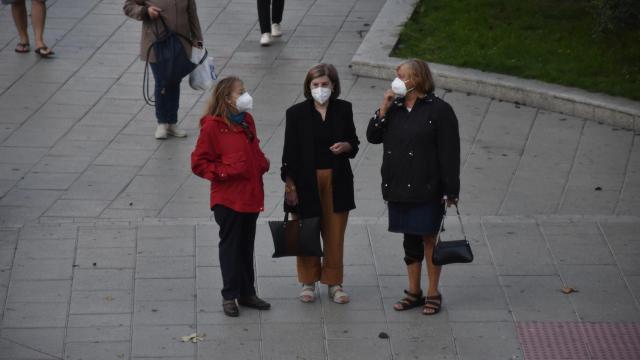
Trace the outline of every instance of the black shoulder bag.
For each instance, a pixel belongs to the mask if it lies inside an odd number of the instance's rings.
[[[462,231],[463,239],[459,240],[445,241],[441,241],[441,234],[443,230],[444,222],[446,215],[446,206],[439,231],[436,238],[436,243],[433,251],[432,258],[433,263],[439,266],[454,263],[469,263],[473,261],[473,254],[465,233],[460,213],[456,203],[456,211]]]
[[[289,212],[285,212],[284,221],[269,221],[268,223],[272,234],[274,245],[274,249],[273,258],[289,256],[317,256],[319,257],[323,255],[320,237],[320,217],[300,219],[289,219]]]

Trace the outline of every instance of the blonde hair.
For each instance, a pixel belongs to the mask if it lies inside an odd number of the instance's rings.
[[[203,117],[209,115],[222,117],[229,124],[228,116],[231,112],[230,109],[230,105],[227,100],[228,96],[230,96],[233,89],[233,85],[237,82],[242,83],[242,80],[236,76],[228,76],[218,81],[205,108],[205,112]],[[200,125],[202,127],[202,119]]]
[[[435,86],[432,74],[428,65],[425,61],[417,59],[410,59],[401,63],[396,69],[397,72],[402,66],[407,66],[409,73],[409,79],[404,80],[411,80],[415,85],[415,90],[422,93],[426,94],[431,93],[435,90]]]
[[[304,96],[308,99],[312,99],[310,87],[310,83],[315,79],[323,76],[327,76],[330,80],[333,86],[331,97],[333,99],[337,98],[340,94],[341,90],[339,77],[336,68],[331,64],[320,63],[320,64],[313,66],[308,72],[305,79],[304,84]]]

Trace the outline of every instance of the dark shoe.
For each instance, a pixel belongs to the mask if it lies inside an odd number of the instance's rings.
[[[439,295],[431,296],[427,296],[424,304],[422,313],[425,315],[434,315],[440,312],[442,304],[442,296],[440,293]]]
[[[407,290],[404,290],[404,292],[407,296],[395,303],[394,310],[399,311],[403,311],[411,309],[417,307],[424,305],[425,298],[423,295],[422,291],[416,294],[411,293]]]
[[[28,53],[30,50],[30,45],[27,41],[27,43],[23,43],[19,42],[14,50],[17,53]]]
[[[225,314],[226,315],[232,317],[238,317],[239,315],[239,310],[235,300],[224,300],[223,303],[223,310]]]
[[[238,303],[243,306],[260,310],[266,310],[270,309],[271,305],[267,302],[261,299],[255,295],[251,295],[253,296],[241,297],[238,299]]]
[[[42,58],[48,58],[54,55],[55,54],[53,50],[52,50],[46,46],[36,48],[34,52],[40,56]]]

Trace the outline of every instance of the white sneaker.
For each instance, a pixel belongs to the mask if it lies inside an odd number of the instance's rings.
[[[260,45],[263,46],[269,46],[271,42],[271,34],[269,33],[263,33],[261,36],[260,41]]]
[[[280,37],[282,34],[280,24],[275,23],[271,25],[271,36],[274,37]]]
[[[157,128],[155,132],[155,138],[158,139],[166,139],[168,135],[167,126],[167,124],[158,124]]]
[[[169,124],[167,128],[167,134],[171,136],[183,138],[182,137],[187,137],[187,133],[183,130],[179,129],[177,124]]]

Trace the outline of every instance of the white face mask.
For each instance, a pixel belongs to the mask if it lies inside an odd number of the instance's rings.
[[[391,88],[394,93],[399,96],[405,96],[409,90],[408,91],[404,81],[397,77],[392,81],[391,86]]]
[[[253,101],[252,97],[250,96],[248,92],[244,92],[236,101],[236,108],[239,112],[243,112],[248,111],[252,109]]]
[[[311,94],[314,100],[321,104],[325,104],[329,99],[332,93],[332,92],[331,88],[325,87],[319,87],[311,89]]]

